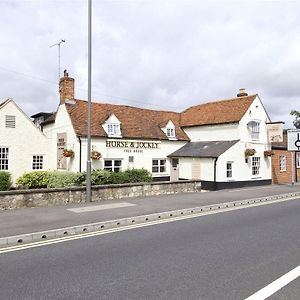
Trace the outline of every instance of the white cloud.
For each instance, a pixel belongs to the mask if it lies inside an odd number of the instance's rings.
[[[122,1],[93,1],[93,98],[99,101],[162,109],[181,110],[187,106],[209,101],[234,97],[240,87],[244,87],[251,93],[259,93],[272,119],[286,121],[287,126],[291,126],[290,109],[299,109],[299,98],[300,90],[298,81],[300,65],[300,21],[298,17],[300,3],[292,1],[206,1]],[[76,79],[76,97],[87,99],[87,2],[80,0],[44,0],[0,1],[1,34],[0,45],[1,49],[0,64],[0,100],[11,96],[29,114],[41,111],[54,111],[58,104],[57,83],[57,49],[48,47],[63,38],[67,41],[61,47],[62,70],[67,68],[70,75]]]

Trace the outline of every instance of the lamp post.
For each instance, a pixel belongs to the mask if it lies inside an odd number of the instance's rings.
[[[87,156],[86,189],[86,200],[87,202],[91,202],[91,71],[92,49],[92,39],[91,35],[92,29],[92,0],[88,0],[88,124],[87,145]]]

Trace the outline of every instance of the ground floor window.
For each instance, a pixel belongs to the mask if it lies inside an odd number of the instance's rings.
[[[252,157],[252,175],[259,175],[260,163],[260,157]]]
[[[120,172],[121,170],[122,164],[122,160],[118,159],[105,159],[104,164],[104,169],[107,170],[114,172]]]
[[[42,170],[43,168],[43,155],[33,155],[32,168],[34,170]]]
[[[280,171],[283,172],[281,171],[286,171],[286,156],[284,155],[280,155],[279,159],[279,163]]]
[[[232,178],[232,162],[227,162],[226,167],[226,174],[227,178]]]
[[[165,173],[166,171],[166,160],[164,159],[153,159],[152,162],[152,173]]]
[[[9,150],[8,148],[4,148],[0,147],[0,170],[8,170],[9,154]]]
[[[300,168],[300,152],[296,152],[296,167],[299,168]]]

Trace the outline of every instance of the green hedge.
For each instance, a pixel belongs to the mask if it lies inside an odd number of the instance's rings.
[[[11,178],[11,174],[9,172],[5,171],[0,171],[0,191],[5,191],[10,189],[12,184]]]
[[[54,188],[71,186],[86,185],[86,172],[78,173],[71,172],[49,171],[34,171],[32,172],[23,174],[22,176],[17,179],[16,183],[18,187],[23,188],[33,189],[38,188]],[[115,173],[110,171],[104,170],[93,170],[91,176],[91,181],[92,185],[120,184],[125,183],[148,182],[152,180],[151,174],[147,170],[143,169],[133,169]]]

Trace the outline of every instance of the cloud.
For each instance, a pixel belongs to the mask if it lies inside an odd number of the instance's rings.
[[[298,109],[300,89],[298,84],[300,39],[298,34],[300,30],[300,22],[298,15],[300,3],[289,1],[268,2],[264,1],[167,1],[126,1],[93,1],[93,98],[100,102],[106,102],[180,111],[189,106],[209,101],[234,97],[240,87],[244,87],[251,93],[259,93],[273,121],[284,120],[290,127],[292,118],[288,115],[291,109]],[[62,0],[28,1],[0,1],[1,29],[0,84],[0,100],[11,96],[29,115],[41,111],[54,111],[58,104],[57,83],[57,49],[48,47],[63,38],[67,41],[61,47],[61,70],[67,68],[70,75],[76,79],[76,97],[83,99],[87,98],[87,6],[85,1],[75,0]]]

